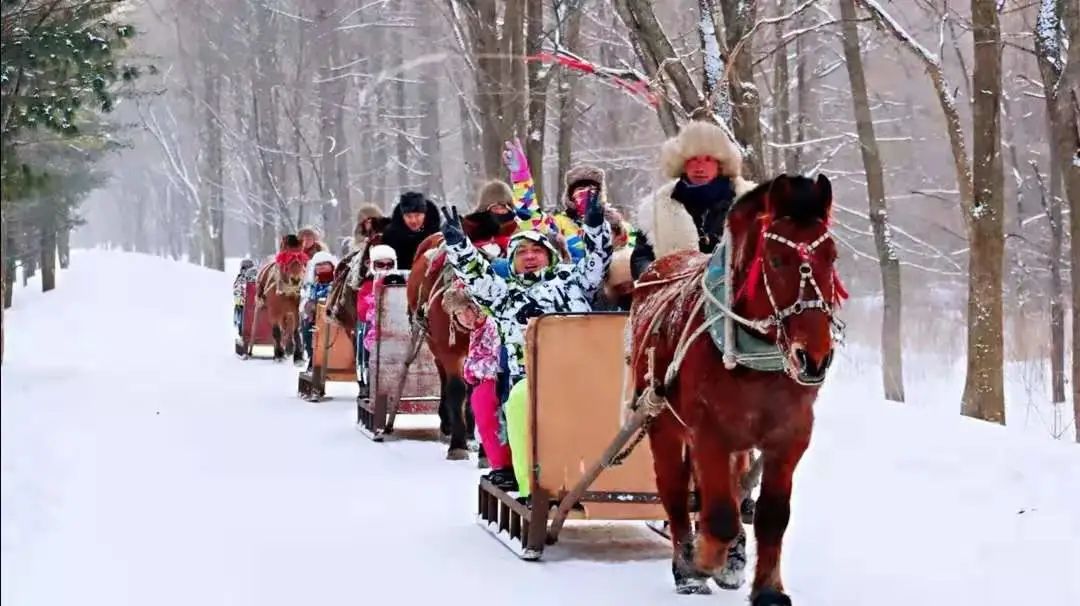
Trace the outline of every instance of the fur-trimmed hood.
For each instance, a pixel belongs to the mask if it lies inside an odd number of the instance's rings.
[[[667,179],[677,179],[683,174],[685,162],[689,159],[698,156],[710,156],[720,163],[720,175],[733,178],[741,176],[742,154],[739,147],[729,136],[725,129],[711,122],[699,121],[692,121],[685,124],[677,136],[669,139],[662,145],[660,153],[660,166],[663,177]]]
[[[679,250],[698,250],[699,235],[693,220],[681,203],[671,197],[679,179],[674,179],[665,184],[650,196],[639,203],[635,224],[640,232],[646,236],[651,243],[657,258]],[[736,199],[753,189],[757,184],[735,176],[732,180]]]

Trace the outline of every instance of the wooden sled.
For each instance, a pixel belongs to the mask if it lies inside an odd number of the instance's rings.
[[[622,428],[622,402],[626,367],[624,330],[629,317],[627,313],[549,314],[531,321],[526,337],[527,373],[530,383],[529,406],[530,444],[532,455],[532,508],[524,506],[510,494],[481,479],[478,491],[478,521],[525,560],[539,560],[546,545],[556,543],[561,524],[551,526],[558,505],[584,477],[587,470],[609,449]],[[667,518],[657,492],[651,452],[647,444],[641,444],[619,465],[603,469],[581,494],[570,517],[595,521],[662,521]]]
[[[235,353],[244,359],[248,359],[252,357],[272,358],[274,343],[272,328],[269,317],[265,309],[259,309],[256,300],[257,283],[253,281],[246,283],[245,290],[244,305],[242,315],[242,326],[241,335],[235,339]],[[258,346],[270,347],[270,351],[265,355],[255,356],[254,348]]]
[[[406,289],[405,284],[381,284],[376,291],[377,309],[376,313],[377,341],[369,363],[369,398],[357,398],[357,425],[361,432],[376,441],[382,441],[387,433],[387,422],[400,391],[400,400],[396,401],[396,415],[438,415],[441,393],[441,383],[434,359],[424,342],[422,333],[417,338],[408,319]],[[415,356],[406,372],[406,362],[415,352]]]
[[[326,382],[345,382],[356,383],[357,379],[354,342],[348,330],[336,323],[329,320],[325,312],[325,301],[319,301],[316,307],[313,334],[312,362],[310,371],[300,371],[298,379],[298,395],[308,401],[321,401],[325,396]]]

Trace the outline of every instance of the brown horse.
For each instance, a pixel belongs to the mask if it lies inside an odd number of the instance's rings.
[[[407,282],[408,311],[414,330],[423,329],[425,341],[435,360],[441,383],[439,415],[441,434],[449,436],[448,460],[462,460],[468,458],[469,419],[466,405],[467,387],[463,377],[463,364],[469,349],[470,332],[451,318],[442,306],[442,295],[453,279],[453,270],[447,263],[442,234],[435,234],[425,239],[418,247]],[[517,228],[515,221],[500,222],[497,215],[488,211],[479,211],[463,217],[462,224],[466,234],[475,244],[490,241],[497,237],[509,237]]]
[[[287,353],[293,355],[293,362],[303,362],[304,352],[298,341],[300,290],[306,264],[306,255],[300,252],[279,253],[277,259],[268,260],[258,271],[256,295],[259,313],[269,313],[274,341],[274,361],[282,361]]]
[[[658,489],[670,522],[675,583],[678,593],[707,593],[709,575],[728,590],[743,584],[746,537],[739,517],[739,478],[745,473],[750,449],[759,449],[764,457],[762,486],[753,522],[757,548],[757,562],[751,594],[752,606],[790,606],[780,575],[781,544],[789,520],[793,473],[810,441],[814,417],[812,407],[833,356],[834,310],[847,295],[834,270],[837,251],[828,229],[833,194],[826,176],[816,180],[782,175],[748,193],[734,204],[727,219],[726,242],[713,257],[695,252],[677,252],[657,260],[639,279],[631,312],[633,370],[637,394],[663,408],[648,426]],[[772,357],[772,367],[720,346],[715,333],[744,349],[751,339]],[[694,537],[689,515],[690,480],[698,490],[700,510],[698,537]],[[719,267],[727,290],[719,290],[708,280]]]

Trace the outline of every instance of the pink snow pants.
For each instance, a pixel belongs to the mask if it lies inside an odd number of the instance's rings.
[[[496,381],[492,379],[487,379],[474,386],[470,401],[473,411],[476,428],[491,468],[495,470],[511,466],[511,455],[509,446],[500,442],[499,437],[499,421],[498,417],[499,403],[496,390]]]

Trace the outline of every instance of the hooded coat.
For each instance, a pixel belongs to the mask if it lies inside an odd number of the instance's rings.
[[[545,247],[549,253],[550,264],[541,272],[519,274],[511,267],[508,278],[500,277],[467,237],[462,243],[447,247],[449,262],[469,293],[497,322],[507,355],[511,385],[525,375],[525,330],[529,319],[548,313],[591,311],[591,301],[602,283],[612,252],[611,227],[605,222],[597,228],[583,227],[587,253],[575,264],[559,263],[558,252],[546,236],[536,231],[519,232],[511,238],[509,252],[510,260],[523,242],[530,241]]]
[[[755,184],[741,178],[742,155],[738,147],[721,127],[708,122],[692,121],[684,126],[678,135],[663,144],[660,155],[661,172],[668,181],[651,196],[639,204],[636,220],[638,232],[631,260],[632,273],[635,280],[656,258],[681,250],[695,250],[710,254],[722,238],[727,212],[735,199],[753,188]],[[700,186],[693,186],[683,178],[685,161],[696,156],[710,156],[720,164],[719,176],[710,183]]]
[[[315,252],[306,266],[305,277],[301,285],[301,297],[299,305],[299,309],[302,315],[306,315],[309,310],[305,309],[309,302],[315,302],[328,297],[332,281],[317,282],[315,272],[316,266],[323,263],[328,263],[331,268],[337,265],[338,259],[332,254],[325,251]]]
[[[435,204],[424,198],[422,194],[414,192],[407,192],[401,196],[401,200],[394,209],[389,226],[384,232],[382,238],[382,243],[392,247],[397,254],[398,268],[402,270],[410,270],[415,256],[416,251],[422,241],[431,235],[439,232],[441,221],[439,211]],[[405,224],[404,215],[408,212],[425,212],[424,224],[419,231],[413,231]]]

